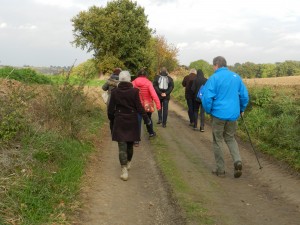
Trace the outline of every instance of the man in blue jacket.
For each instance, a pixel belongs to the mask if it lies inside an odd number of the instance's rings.
[[[205,111],[212,116],[213,149],[216,163],[216,168],[211,172],[218,176],[225,176],[225,170],[222,144],[224,139],[230,151],[230,153],[234,163],[234,177],[237,178],[242,175],[242,163],[238,145],[235,139],[235,135],[237,127],[237,120],[244,111],[248,103],[249,98],[247,89],[239,75],[231,71],[227,68],[227,64],[225,58],[221,56],[218,56],[213,59],[214,74],[210,77],[206,83],[203,91],[202,102]]]

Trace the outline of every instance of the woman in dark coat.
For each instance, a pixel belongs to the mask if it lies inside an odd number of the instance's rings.
[[[191,89],[191,90],[194,96],[194,125],[193,129],[196,130],[197,130],[197,125],[199,109],[200,109],[200,131],[203,132],[204,132],[204,126],[205,114],[204,109],[201,102],[198,102],[196,99],[198,93],[202,85],[206,85],[205,84],[207,80],[204,76],[203,72],[200,68],[199,70],[198,68],[196,77],[193,81],[193,83]]]
[[[119,150],[119,158],[121,166],[121,180],[128,180],[128,171],[133,154],[133,147],[134,141],[140,141],[140,136],[138,118],[138,114],[141,114],[146,124],[148,124],[151,122],[148,117],[141,104],[139,96],[139,89],[133,87],[130,74],[128,71],[122,71],[119,75],[119,83],[116,89],[112,89],[110,101],[108,107],[108,116],[109,120],[113,123],[112,136],[112,140],[118,142]]]

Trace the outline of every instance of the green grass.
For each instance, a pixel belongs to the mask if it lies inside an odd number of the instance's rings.
[[[177,199],[180,206],[186,214],[188,221],[199,224],[204,225],[214,224],[213,218],[207,214],[207,209],[204,208],[201,202],[195,201],[192,197],[192,190],[184,180],[173,159],[171,154],[168,150],[168,146],[161,137],[158,136],[154,139],[150,141],[155,150],[155,154],[156,160],[159,166],[169,183],[173,191],[174,197]]]
[[[94,149],[92,139],[99,138],[99,131],[105,120],[105,116],[100,109],[95,108],[88,113],[88,118],[85,136],[81,136],[81,140],[63,136],[56,132],[47,131],[30,134],[23,138],[20,151],[16,157],[22,157],[22,162],[10,170],[11,175],[10,181],[5,190],[0,193],[0,224],[19,224],[23,225],[56,224],[70,224],[69,217],[78,206],[77,199],[80,189],[81,180],[87,161],[88,156]]]
[[[83,81],[86,86],[101,86],[107,81],[105,80],[95,79],[91,79],[85,80],[77,76],[70,76],[69,79],[69,83],[73,85],[78,85],[82,83]],[[55,75],[50,77],[51,80],[54,84],[61,85],[65,83],[66,76],[60,75]]]
[[[13,79],[24,83],[31,84],[50,84],[52,83],[50,78],[47,76],[38,73],[32,69],[28,68],[17,69],[12,67],[2,67],[4,68],[0,68],[0,77],[2,78],[9,79]]]

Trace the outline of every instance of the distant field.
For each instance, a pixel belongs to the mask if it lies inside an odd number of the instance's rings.
[[[261,78],[243,79],[243,80],[246,85],[251,85],[249,86],[256,85],[262,85],[281,86],[296,86],[300,85],[300,76],[285,76],[287,77],[283,77],[265,78]]]

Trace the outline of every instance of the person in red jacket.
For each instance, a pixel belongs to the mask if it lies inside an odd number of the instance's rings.
[[[145,69],[141,69],[138,73],[137,77],[132,83],[134,87],[139,89],[140,91],[140,100],[144,108],[145,104],[151,104],[154,106],[154,102],[156,106],[157,111],[161,109],[161,105],[158,97],[152,83],[147,77],[148,77],[148,73]],[[151,117],[152,113],[150,110],[147,114],[150,120],[151,120],[151,124],[149,125],[146,124],[147,132],[149,133],[149,137],[153,137],[157,135],[156,134],[153,129],[153,125]],[[141,117],[139,117],[140,126],[141,128]]]

